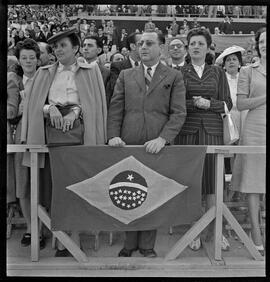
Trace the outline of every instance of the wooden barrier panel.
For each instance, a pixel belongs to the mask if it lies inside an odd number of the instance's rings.
[[[196,236],[200,234],[211,221],[215,219],[215,246],[214,244],[215,258],[217,261],[221,260],[221,249],[222,221],[223,215],[235,231],[255,260],[262,260],[264,259],[255,247],[252,241],[247,235],[230,211],[223,202],[223,182],[224,160],[224,156],[228,156],[232,154],[266,154],[266,146],[216,146],[207,146],[207,154],[215,154],[216,158],[216,204],[205,213],[186,233],[173,247],[168,253],[165,258],[165,260],[171,260],[176,259],[179,255]],[[39,174],[38,161],[39,153],[48,153],[48,148],[44,145],[7,145],[7,153],[30,151],[31,155],[31,261],[38,261],[39,257],[39,239],[38,222],[39,218],[50,230],[50,219],[48,215],[38,203],[39,183]],[[88,261],[87,257],[71,239],[62,231],[52,232],[73,255],[79,263],[84,263]],[[135,146],[126,146],[130,148]]]

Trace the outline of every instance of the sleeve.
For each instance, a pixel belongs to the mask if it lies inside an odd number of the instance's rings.
[[[210,109],[208,110],[219,113],[224,113],[224,102],[226,102],[228,110],[230,111],[232,107],[232,99],[231,99],[229,86],[226,75],[224,70],[217,66],[215,66],[216,70],[218,73],[218,92],[217,99],[211,98],[210,103]]]
[[[250,92],[250,75],[251,67],[247,66],[249,67],[242,67],[240,70],[237,87],[237,95],[244,95],[248,96]]]
[[[16,74],[12,72],[9,72],[7,75],[7,117],[8,119],[12,119],[16,117],[18,112],[18,108],[20,101],[20,92],[18,79]]]
[[[180,131],[185,121],[186,117],[186,91],[182,74],[181,72],[177,72],[177,74],[174,82],[173,83],[171,91],[170,104],[169,115],[169,119],[163,128],[159,136],[165,139],[167,142],[172,143],[174,139]]]
[[[125,87],[124,76],[124,71],[121,71],[121,72],[116,82],[114,90],[109,109],[108,115],[107,126],[108,140],[114,137],[120,137],[121,133],[121,129],[122,125],[124,112],[125,102],[125,95],[124,91]]]

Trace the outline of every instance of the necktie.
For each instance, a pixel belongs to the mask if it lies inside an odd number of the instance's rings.
[[[179,70],[180,70],[180,65],[178,65],[174,67],[174,69]]]
[[[148,66],[147,71],[145,76],[146,88],[148,90],[150,84],[152,79],[151,70],[152,70],[150,66],[149,68]]]

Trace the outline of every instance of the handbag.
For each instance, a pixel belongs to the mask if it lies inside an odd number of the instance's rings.
[[[73,127],[73,128],[67,131],[63,132],[62,129],[57,129],[51,125],[50,118],[46,118],[45,123],[45,128],[46,144],[51,147],[60,146],[81,145],[85,144],[84,143],[84,125],[83,120],[80,116],[80,118],[74,120]],[[69,105],[67,106],[56,106],[62,115],[63,116],[67,115],[72,109],[73,105]]]
[[[239,134],[238,129],[235,122],[232,117],[230,112],[229,111],[225,102],[224,103],[225,114],[222,114],[223,124],[223,133],[224,145],[230,145],[234,143],[239,140]]]

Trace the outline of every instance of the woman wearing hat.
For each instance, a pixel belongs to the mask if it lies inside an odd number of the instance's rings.
[[[76,34],[76,29],[74,28],[60,32],[49,38],[48,43],[52,45],[57,61],[55,64],[42,67],[39,68],[26,94],[26,98],[22,123],[22,130],[21,141],[30,144],[46,144],[45,137],[45,132],[44,119],[48,118],[52,126],[59,130],[68,131],[73,128],[74,121],[82,116],[85,128],[83,137],[85,145],[92,145],[105,144],[106,140],[106,126],[107,112],[105,90],[101,74],[97,64],[88,64],[82,63],[76,60],[76,55],[80,47],[80,41]],[[59,106],[70,106],[70,110],[68,114],[63,117],[59,110]],[[66,251],[57,251],[56,256],[65,256],[70,254]],[[25,165],[29,165],[29,155],[25,154],[24,159]],[[47,159],[41,158],[40,167],[43,167]]]
[[[244,117],[244,112],[239,112],[236,105],[236,98],[237,86],[239,74],[240,69],[243,64],[242,57],[243,52],[244,53],[245,49],[239,46],[234,45],[224,50],[218,57],[215,62],[217,65],[221,65],[225,71],[229,86],[230,90],[231,97],[233,104],[231,111],[230,111],[240,133],[243,125]]]
[[[210,33],[204,29],[198,28],[190,30],[187,36],[188,46],[188,51],[191,61],[186,65],[181,68],[186,89],[186,99],[187,113],[186,120],[178,136],[175,141],[175,144],[182,145],[223,145],[223,124],[221,114],[224,113],[224,103],[225,101],[229,110],[232,106],[229,88],[225,73],[221,68],[216,66],[205,63],[205,59],[210,47],[212,41]],[[215,197],[215,161],[213,155],[208,154],[206,156],[202,182],[202,191],[205,196],[207,209],[214,205]],[[190,248],[194,250],[198,250],[202,244],[199,237],[190,243]],[[229,244],[226,238],[222,235],[222,250],[228,250]],[[207,238],[210,239],[213,235],[213,230],[209,230]]]
[[[219,56],[216,60],[216,64],[221,65],[224,69],[226,73],[227,78],[230,90],[231,98],[232,98],[233,106],[230,112],[232,117],[234,120],[237,126],[239,134],[241,134],[241,130],[243,127],[243,125],[247,111],[239,111],[236,105],[237,87],[240,69],[243,64],[242,56],[245,50],[245,49],[239,46],[234,45],[224,50]],[[229,165],[231,171],[233,167],[234,158],[229,159],[225,159],[225,166]],[[236,200],[241,200],[241,196],[240,196],[239,192],[235,192],[232,197],[232,199]],[[227,160],[229,161],[227,164]]]
[[[266,145],[266,63],[267,65],[266,56],[267,51],[266,44],[266,27],[258,30],[255,36],[255,48],[258,54],[260,61],[246,67],[242,67],[240,71],[237,89],[237,108],[241,111],[248,110],[243,129],[241,133],[239,145]],[[251,237],[257,249],[263,253],[264,251],[263,243],[259,223],[260,196],[265,194],[266,188],[265,178],[266,162],[265,155],[255,154],[239,154],[236,157],[233,169],[232,182],[232,190],[247,193],[249,211],[251,226]]]

